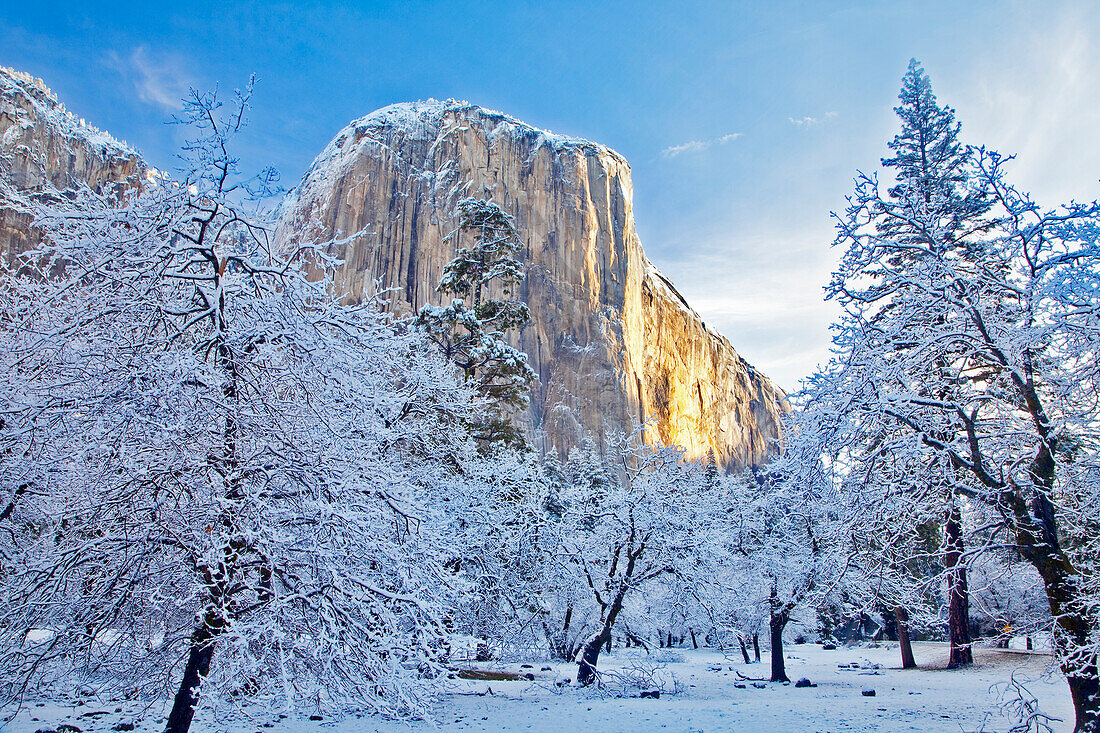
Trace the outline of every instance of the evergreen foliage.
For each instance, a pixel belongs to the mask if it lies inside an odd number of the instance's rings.
[[[414,322],[462,372],[467,381],[488,404],[488,412],[473,424],[474,435],[485,445],[497,444],[523,446],[523,437],[511,423],[510,415],[528,405],[530,388],[537,378],[524,353],[509,345],[505,339],[507,333],[522,327],[529,319],[529,311],[524,303],[507,298],[524,278],[522,267],[515,257],[522,248],[522,242],[511,217],[495,204],[486,200],[467,198],[458,203],[459,227],[451,236],[457,238],[463,233],[471,234],[472,242],[458,249],[455,257],[446,267],[436,290],[441,294],[455,296],[449,304],[442,306],[424,305]],[[492,296],[496,288],[501,293],[499,298]]]

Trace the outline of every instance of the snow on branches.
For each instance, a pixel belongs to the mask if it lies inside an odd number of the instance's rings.
[[[920,554],[914,539],[922,525],[943,527],[942,552],[953,604],[966,593],[965,567],[972,542],[982,551],[1009,552],[1031,564],[1043,581],[1056,654],[1071,686],[1079,731],[1100,731],[1097,661],[1100,621],[1096,592],[1097,482],[1097,290],[1099,205],[1074,203],[1046,211],[1005,181],[1006,158],[987,149],[961,146],[952,109],[938,106],[923,69],[913,61],[906,76],[898,109],[903,131],[890,146],[896,155],[882,163],[898,182],[883,192],[876,177],[860,173],[847,211],[838,217],[837,245],[845,251],[827,292],[845,308],[836,332],[834,358],[803,395],[804,403],[815,405],[829,431],[825,453],[844,467],[849,491],[864,492],[867,522],[883,531],[867,533],[909,548],[880,555],[902,573]]]
[[[0,300],[0,482],[5,488],[0,529],[0,705],[17,700],[29,689],[91,688],[161,698],[176,688],[168,730],[186,731],[199,700],[275,700],[286,708],[364,709],[389,714],[423,714],[442,660],[451,574],[441,565],[441,530],[422,526],[448,467],[464,456],[470,395],[426,341],[394,325],[374,303],[349,306],[333,295],[321,250],[275,253],[249,201],[272,181],[269,175],[242,181],[229,148],[247,109],[247,89],[228,110],[210,95],[194,95],[185,114],[200,136],[186,147],[190,169],[178,184],[154,187],[118,205],[85,189],[40,212],[38,222],[50,239],[39,249],[5,265]]]
[[[463,233],[472,234],[473,243],[458,248],[455,258],[447,264],[436,290],[441,294],[455,296],[450,303],[442,306],[423,305],[415,320],[416,326],[428,336],[459,369],[477,394],[488,402],[490,413],[481,417],[473,426],[474,435],[486,446],[497,444],[519,447],[523,445],[523,437],[510,421],[510,412],[527,407],[531,385],[538,379],[523,353],[506,342],[505,334],[522,326],[530,319],[527,304],[507,298],[524,277],[521,264],[515,259],[523,244],[511,217],[495,204],[486,200],[467,198],[458,203],[459,227],[448,237],[457,239]],[[502,298],[491,297],[492,290],[498,290]]]

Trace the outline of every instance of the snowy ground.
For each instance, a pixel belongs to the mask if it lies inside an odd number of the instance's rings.
[[[532,663],[532,667],[487,664],[480,667],[535,675],[535,681],[450,681],[454,686],[432,722],[409,724],[364,717],[335,721],[284,720],[269,712],[227,727],[200,715],[193,731],[284,731],[291,733],[409,732],[490,730],[550,732],[592,730],[608,733],[619,731],[913,731],[1006,732],[1012,723],[1000,714],[997,693],[989,688],[1015,674],[1038,698],[1042,711],[1064,719],[1053,728],[1059,732],[1072,730],[1072,712],[1067,685],[1059,675],[1046,676],[1050,656],[976,648],[977,664],[969,670],[944,670],[948,650],[941,644],[915,644],[919,670],[900,671],[897,645],[827,651],[813,645],[789,646],[787,668],[792,680],[807,676],[818,687],[768,684],[761,690],[737,676],[764,677],[768,663],[747,665],[712,650],[674,650],[684,661],[669,663],[661,673],[674,675],[684,689],[677,695],[662,694],[659,699],[609,698],[572,686],[556,687],[555,681],[575,677],[576,665]],[[23,733],[69,725],[82,732],[113,731],[120,722],[133,722],[137,731],[162,731],[162,715],[126,708],[126,704],[88,702],[71,708],[32,702],[1,730]],[[613,670],[631,661],[627,651],[601,658],[601,666]],[[862,696],[861,691],[874,688],[875,697]]]

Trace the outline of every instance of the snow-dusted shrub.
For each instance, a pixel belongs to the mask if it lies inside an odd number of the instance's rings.
[[[593,687],[595,694],[616,697],[638,697],[641,693],[658,691],[662,694],[677,694],[683,692],[683,685],[667,667],[667,663],[647,656],[630,656],[621,666],[599,670],[596,674],[595,683]]]

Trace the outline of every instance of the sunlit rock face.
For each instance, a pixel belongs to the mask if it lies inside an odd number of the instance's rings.
[[[532,320],[513,341],[526,352],[539,377],[528,412],[518,418],[534,443],[564,451],[580,440],[582,428],[602,437],[611,429],[630,429],[635,420],[647,422],[646,441],[683,446],[691,458],[711,456],[728,468],[762,464],[775,448],[781,413],[788,408],[784,393],[740,357],[726,339],[706,326],[665,277],[647,260],[635,231],[630,167],[624,158],[604,146],[535,129],[512,118],[468,104],[450,101],[392,105],[347,125],[323,151],[284,206],[277,238],[287,247],[300,240],[342,239],[329,249],[343,260],[335,285],[357,301],[372,296],[379,281],[394,311],[408,314],[428,302],[442,302],[434,288],[455,251],[456,203],[465,196],[489,198],[513,215],[525,241],[526,277],[518,296],[529,304]]]
[[[41,240],[32,226],[31,203],[35,198],[70,189],[82,182],[100,193],[135,185],[149,173],[139,155],[127,146],[68,112],[41,80],[11,69],[0,67],[0,254],[11,255],[35,245]]]

